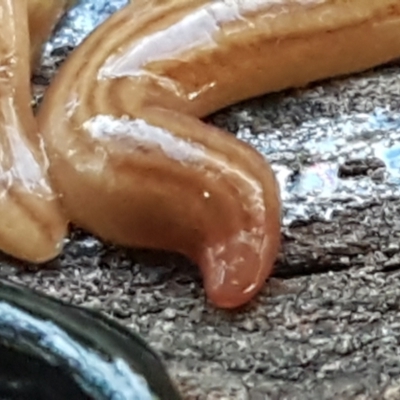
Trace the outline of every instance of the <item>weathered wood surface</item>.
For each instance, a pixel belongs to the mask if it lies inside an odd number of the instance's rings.
[[[286,271],[284,277],[271,279],[262,296],[252,305],[238,313],[228,313],[217,311],[205,303],[201,283],[195,269],[178,259],[153,256],[106,247],[93,239],[88,243],[85,235],[76,235],[58,266],[41,272],[14,272],[12,279],[75,304],[102,310],[143,335],[164,359],[187,399],[398,399],[400,395],[400,316],[399,251],[392,245],[388,251],[383,250],[389,242],[397,244],[400,233],[400,200],[377,206],[358,213],[359,220],[369,221],[367,226],[361,223],[352,226],[352,233],[362,232],[364,246],[339,272],[328,271],[332,267],[336,269],[340,251],[320,263],[318,273],[308,274],[305,267],[297,278]],[[326,254],[325,249],[335,243],[338,249],[347,247],[345,237],[348,227],[348,216],[322,226],[316,223],[290,232],[300,236],[303,244],[285,243],[284,251],[294,261],[293,274],[298,266],[312,264],[317,269],[312,253]],[[3,273],[10,276],[10,270],[4,266]],[[349,259],[345,251],[342,258]]]

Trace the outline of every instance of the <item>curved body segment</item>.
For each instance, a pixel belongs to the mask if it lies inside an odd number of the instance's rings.
[[[9,0],[0,0],[0,222],[0,250],[12,256],[30,262],[41,263],[54,258],[62,251],[64,238],[67,233],[67,221],[61,211],[58,195],[51,186],[48,178],[47,169],[49,161],[45,152],[43,141],[38,133],[38,128],[31,106],[29,43],[27,8],[26,0],[13,1]]]
[[[62,202],[66,212],[73,222],[107,240],[124,245],[179,251],[194,260],[201,268],[208,297],[219,307],[232,308],[246,303],[261,289],[272,270],[280,245],[280,207],[279,188],[269,164],[256,150],[227,133],[204,123],[199,119],[219,109],[248,98],[329,77],[363,70],[400,56],[400,0],[253,0],[138,0],[116,13],[92,33],[68,58],[48,90],[38,116],[39,125],[50,157],[52,183],[62,195]]]

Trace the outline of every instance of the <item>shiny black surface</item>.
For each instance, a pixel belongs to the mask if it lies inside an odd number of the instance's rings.
[[[39,357],[33,357],[20,351],[17,346],[12,347],[2,344],[0,347],[0,400],[10,399],[27,400],[52,400],[56,399],[61,400],[91,400],[92,398],[83,391],[76,383],[63,369],[51,366]]]
[[[0,280],[0,400],[13,399],[29,400],[40,399],[58,399],[129,400],[180,399],[161,361],[144,340],[113,321],[96,312],[72,306],[22,287]]]

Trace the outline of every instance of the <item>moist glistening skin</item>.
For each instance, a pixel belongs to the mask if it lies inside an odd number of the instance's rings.
[[[226,132],[204,123],[201,118],[222,108],[252,97],[293,87],[300,87],[317,80],[361,71],[397,58],[400,54],[400,0],[394,0],[279,0],[244,1],[240,0],[137,0],[116,13],[96,29],[65,61],[47,91],[37,117],[40,134],[45,144],[52,187],[58,194],[67,219],[105,240],[121,245],[178,251],[191,258],[201,269],[207,296],[217,307],[232,308],[248,302],[258,293],[271,273],[280,247],[281,204],[277,182],[268,161],[253,148]]]

